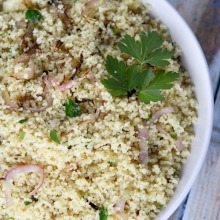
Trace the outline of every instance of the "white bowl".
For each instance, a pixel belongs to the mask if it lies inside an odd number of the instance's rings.
[[[181,179],[178,185],[175,193],[171,200],[163,211],[158,215],[157,220],[167,220],[174,212],[183,201],[189,192],[200,170],[205,158],[209,144],[212,130],[213,114],[213,97],[208,67],[202,50],[196,38],[186,23],[174,8],[165,0],[142,0],[144,4],[150,4],[152,15],[158,18],[168,27],[173,39],[181,48],[183,52],[183,60],[185,68],[187,69],[195,86],[196,94],[199,105],[198,114],[198,120],[195,126],[195,138],[192,144],[191,154],[187,160],[182,173]]]

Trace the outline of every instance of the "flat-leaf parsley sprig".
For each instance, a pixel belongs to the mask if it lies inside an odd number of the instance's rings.
[[[118,45],[121,52],[126,54],[133,58],[134,62],[130,65],[127,65],[127,63],[111,56],[107,56],[106,64],[106,68],[110,76],[106,79],[102,80],[103,84],[111,94],[112,96],[116,96],[121,97],[131,94],[136,93],[140,101],[147,103],[153,102],[160,101],[164,100],[164,97],[160,91],[165,90],[172,88],[173,84],[178,78],[179,74],[175,72],[167,72],[163,69],[169,64],[169,60],[174,54],[173,52],[162,48],[163,40],[157,32],[153,31],[154,32],[145,33],[143,32],[139,34],[140,40],[136,40],[128,34],[120,41]]]

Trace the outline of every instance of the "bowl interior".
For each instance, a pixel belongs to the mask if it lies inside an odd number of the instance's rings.
[[[180,182],[173,197],[165,209],[160,214],[156,220],[164,220],[168,219],[181,203],[184,199],[192,186],[201,167],[205,157],[209,144],[212,129],[213,111],[213,100],[212,91],[207,63],[201,48],[193,33],[185,22],[172,6],[164,0],[142,0],[144,4],[148,4],[150,6],[152,15],[160,19],[168,28],[172,36],[172,39],[181,47],[183,54],[183,62],[185,67],[188,71],[194,84],[198,103],[198,120],[195,126],[195,138],[192,144],[191,153],[184,166]]]

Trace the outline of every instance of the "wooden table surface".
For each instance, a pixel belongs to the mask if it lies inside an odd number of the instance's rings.
[[[220,87],[220,14],[220,0],[168,0],[180,13],[185,19],[191,27],[197,36],[202,46],[209,64],[211,78],[213,86],[213,94],[215,101],[215,106],[214,127],[211,141],[207,157],[201,171],[188,196],[184,202],[170,219],[171,220],[220,220]]]

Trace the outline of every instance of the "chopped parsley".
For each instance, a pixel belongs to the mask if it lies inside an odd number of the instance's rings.
[[[23,140],[25,136],[25,132],[24,131],[20,131],[18,134],[18,138],[21,142]]]
[[[111,56],[107,56],[106,65],[106,69],[110,76],[102,81],[102,83],[111,94],[113,96],[123,97],[124,96],[129,96],[135,93],[139,99],[139,100],[147,104],[153,101],[153,102],[160,101],[164,100],[164,97],[160,91],[172,88],[173,84],[179,77],[178,73],[163,70],[169,63],[169,59],[173,56],[173,52],[166,49],[162,49],[163,40],[158,33],[154,31],[155,32],[144,33],[143,31],[139,36],[141,40],[136,40],[127,34],[119,43],[119,48],[121,52],[126,54],[133,58],[133,63],[129,65],[125,62]]]
[[[75,103],[75,101],[70,98],[65,102],[64,107],[65,105],[65,110],[66,116],[67,116],[71,118],[76,117],[81,115],[81,110],[79,105]]]
[[[108,161],[108,164],[111,166],[116,166],[116,163],[112,161]]]
[[[114,25],[110,26],[111,29],[114,34],[114,35],[119,36],[120,36],[122,31],[116,26],[112,26]]]
[[[58,133],[55,129],[54,129],[50,131],[50,136],[51,140],[58,144],[60,144],[60,137]]]
[[[40,11],[35,9],[28,9],[25,14],[25,17],[28,21],[29,22],[35,23],[43,19],[43,17]]]
[[[0,36],[4,36],[6,33],[7,32],[0,32]]]
[[[173,132],[170,134],[173,139],[177,140],[177,134],[174,132]]]
[[[126,35],[121,41],[118,46],[119,46],[120,51],[129,55],[135,59],[141,64],[149,64],[156,67],[164,67],[168,65],[169,63],[168,59],[173,58],[171,57],[175,54],[173,52],[166,49],[162,49],[163,40],[160,36],[158,32],[154,31],[148,33],[142,32],[141,32],[139,36],[141,40],[137,41],[129,35]]]
[[[108,218],[108,212],[107,208],[103,207],[102,206],[99,210],[99,220],[107,220]]]
[[[25,206],[27,206],[31,204],[33,202],[31,201],[24,201]]]
[[[20,120],[19,119],[18,123],[22,124],[27,122],[28,120],[28,118],[25,118]]]

